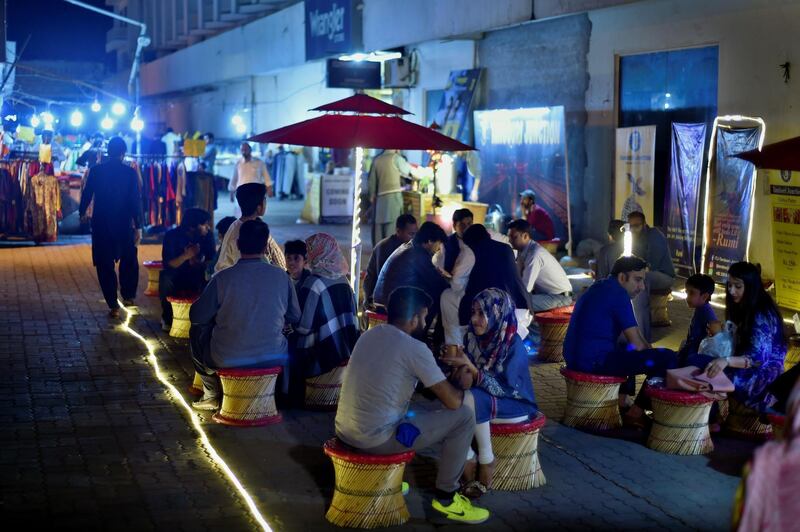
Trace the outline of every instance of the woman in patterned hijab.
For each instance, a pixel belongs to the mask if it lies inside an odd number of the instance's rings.
[[[463,388],[471,388],[470,392],[465,393],[464,403],[472,407],[476,415],[476,429],[475,434],[478,446],[477,464],[475,458],[475,453],[470,450],[464,472],[464,490],[467,496],[476,497],[486,491],[491,485],[495,462],[492,450],[489,422],[517,423],[525,421],[537,413],[533,387],[528,368],[528,354],[517,332],[514,303],[508,293],[496,288],[489,288],[478,293],[473,300],[471,318],[465,340],[466,352],[442,357],[443,361],[454,367],[454,375]]]
[[[315,233],[306,239],[308,265],[311,272],[316,275],[330,279],[334,279],[346,275],[348,266],[346,261],[339,247],[337,240],[329,234],[325,233]]]

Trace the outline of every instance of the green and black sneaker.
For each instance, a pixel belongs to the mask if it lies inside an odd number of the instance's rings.
[[[475,506],[463,495],[456,493],[451,504],[446,506],[434,499],[432,503],[433,508],[444,515],[449,519],[458,522],[468,524],[479,524],[484,522],[490,517],[490,512],[486,509]]]

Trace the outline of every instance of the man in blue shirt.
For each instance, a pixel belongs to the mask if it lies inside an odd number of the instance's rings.
[[[576,303],[567,332],[564,344],[564,356],[568,367],[573,370],[592,374],[630,377],[639,374],[664,377],[667,369],[676,367],[676,354],[670,350],[653,348],[641,335],[633,310],[631,300],[644,290],[647,263],[638,257],[621,257],[615,262],[609,277],[594,284]],[[644,395],[640,393],[634,405],[627,414],[628,418],[639,419],[643,414]],[[618,345],[621,335],[627,345]]]

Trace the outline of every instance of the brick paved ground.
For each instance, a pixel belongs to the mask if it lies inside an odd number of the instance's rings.
[[[5,407],[0,414],[8,429],[1,432],[2,512],[18,522],[61,528],[116,529],[252,529],[256,527],[237,495],[204,455],[184,413],[171,402],[144,359],[143,345],[108,322],[90,262],[89,245],[67,242],[63,245],[0,250],[0,355],[6,363],[0,402]],[[481,502],[493,511],[493,518],[480,529],[493,530],[568,529],[728,529],[730,508],[741,465],[752,451],[752,444],[716,438],[717,450],[707,457],[676,457],[647,450],[638,432],[624,431],[600,436],[569,429],[557,423],[563,412],[564,386],[555,363],[531,365],[540,406],[550,419],[540,438],[540,457],[548,481],[546,487],[526,492],[489,493]],[[280,425],[240,430],[214,424],[203,414],[203,423],[213,443],[252,492],[260,509],[275,530],[332,530],[324,519],[333,481],[332,467],[319,446],[332,434],[333,414],[289,411]],[[166,374],[184,391],[192,374],[186,342],[169,338],[159,330],[157,300],[143,297],[132,327],[157,344],[157,354]],[[407,501],[413,517],[407,528],[419,531],[442,527],[431,522],[425,490],[431,486],[436,464],[429,456],[421,456],[408,467],[406,477],[413,487]],[[670,345],[685,327],[686,313],[676,301],[672,304],[676,330],[665,341]],[[314,231],[312,226],[275,227],[276,238]],[[140,259],[154,258],[161,252],[157,246],[143,246]],[[419,398],[413,408],[431,408],[432,404]]]

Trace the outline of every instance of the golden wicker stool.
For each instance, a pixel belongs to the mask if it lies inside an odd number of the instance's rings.
[[[647,447],[660,452],[681,455],[698,455],[710,453],[714,448],[708,424],[709,416],[714,400],[698,393],[649,387],[645,391],[652,400],[653,414],[653,424],[647,442]]]
[[[148,283],[143,295],[148,296],[159,296],[159,280],[160,274],[163,269],[163,265],[162,261],[144,261],[143,265],[147,272],[148,278]]]
[[[384,314],[370,310],[365,311],[368,323],[368,330],[378,325],[384,324],[388,322],[388,315]]]
[[[788,349],[785,357],[784,366],[784,372],[788,371],[800,362],[800,334],[789,335],[787,342]]]
[[[330,457],[333,463],[335,475],[335,485],[333,498],[326,515],[327,520],[336,526],[367,529],[399,525],[408,521],[410,517],[402,492],[402,478],[406,464],[412,460],[415,454],[413,450],[392,455],[373,455],[360,453],[347,447],[337,439],[333,438],[327,441],[323,448],[326,455]]]
[[[490,423],[492,448],[496,459],[496,465],[492,485],[492,489],[504,491],[525,490],[542,486],[547,482],[541,467],[538,454],[538,442],[539,432],[546,422],[546,417],[540,411],[534,419],[520,423]]]
[[[203,384],[199,374],[195,370],[192,384],[188,388],[187,392],[191,395],[198,397],[203,395],[204,391]]]
[[[571,316],[571,312],[562,311],[558,312],[547,312],[535,313],[534,318],[541,329],[541,341],[537,357],[538,360],[549,362],[563,362],[563,344]]]
[[[336,410],[341,389],[346,364],[335,368],[327,373],[314,377],[307,378],[305,381],[305,407],[314,410]]]
[[[550,253],[555,256],[561,243],[561,238],[555,238],[551,240],[547,240],[537,241],[537,243],[546,249]]]
[[[785,415],[774,413],[776,414],[768,414],[767,417],[771,427],[773,438],[779,440],[783,439],[785,429],[786,417]]]
[[[762,422],[758,412],[746,406],[739,402],[730,395],[728,399],[729,407],[729,411],[727,419],[725,423],[725,431],[732,435],[755,440],[763,440],[769,438],[772,433],[772,429],[770,425]]]
[[[563,424],[570,427],[594,430],[604,430],[621,427],[622,423],[618,404],[619,386],[628,379],[621,377],[596,375],[574,371],[562,366],[560,370],[565,379],[567,388],[567,399]]]
[[[651,290],[649,298],[650,306],[651,326],[656,327],[667,327],[671,326],[671,320],[669,316],[668,308],[667,304],[671,296],[671,289],[657,291]]]
[[[282,371],[282,366],[258,369],[221,369],[217,371],[222,384],[223,398],[220,409],[213,417],[214,421],[222,424],[245,427],[266,425],[282,422],[282,417],[276,408],[274,396],[277,377]]]
[[[189,317],[191,305],[197,300],[196,295],[192,297],[167,297],[167,301],[172,305],[173,319],[169,335],[176,338],[189,338],[189,330],[191,325]]]

